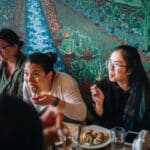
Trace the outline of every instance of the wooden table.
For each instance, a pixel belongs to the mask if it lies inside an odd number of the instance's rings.
[[[74,135],[75,132],[77,132],[78,126],[77,124],[67,123],[65,123],[69,129],[70,131],[70,135]],[[100,150],[111,150],[111,144],[109,144],[109,145],[103,148],[100,148]],[[124,150],[131,150],[132,149],[131,146],[128,146],[124,145]],[[65,149],[60,146],[55,148],[58,150],[63,150]],[[75,148],[75,146],[72,142],[72,146],[74,146]],[[98,150],[98,149],[97,148],[97,150]]]

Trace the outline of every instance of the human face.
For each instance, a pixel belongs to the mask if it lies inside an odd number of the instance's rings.
[[[1,59],[3,59],[5,61],[9,60],[15,57],[18,47],[16,44],[12,45],[5,41],[6,40],[1,40],[0,38],[0,55]]]
[[[115,82],[127,82],[128,84],[129,78],[130,73],[131,75],[131,71],[129,70],[127,65],[121,53],[121,51],[117,50],[119,51],[114,51],[111,55],[111,56],[107,64],[108,70],[108,74],[110,81]]]
[[[46,74],[40,65],[32,63],[27,62],[25,65],[24,70],[24,80],[28,85],[31,88],[32,92],[33,92],[37,94],[44,92],[48,92],[50,89],[51,82],[52,72],[48,72],[50,73]]]

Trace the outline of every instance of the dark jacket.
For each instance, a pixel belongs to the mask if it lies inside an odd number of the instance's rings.
[[[105,97],[104,102],[104,114],[100,117],[98,121],[100,125],[102,125],[108,128],[111,128],[115,126],[121,126],[125,128],[127,130],[131,130],[138,131],[142,129],[146,129],[150,130],[150,113],[149,111],[145,109],[145,104],[141,104],[141,106],[139,106],[144,108],[143,115],[144,116],[142,120],[139,120],[137,116],[138,116],[139,110],[136,110],[137,114],[133,118],[129,118],[127,114],[126,114],[124,110],[126,105],[127,105],[127,101],[131,93],[131,89],[124,91],[120,88],[118,84],[113,82],[110,82],[108,78],[105,79],[97,83],[99,87],[103,92]]]

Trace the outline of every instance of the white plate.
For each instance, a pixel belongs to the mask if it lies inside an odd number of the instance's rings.
[[[83,144],[85,145],[80,145],[81,148],[90,149],[95,149],[102,148],[108,145],[109,143],[110,145],[111,139],[111,135],[110,130],[107,129],[103,127],[95,125],[92,125],[84,127],[86,129],[91,129],[95,132],[102,132],[100,131],[107,133],[108,133],[108,137],[106,141],[104,143],[97,145],[89,145]],[[74,136],[73,141],[76,145],[77,143],[76,141],[75,138],[77,134],[77,132]]]
[[[59,142],[55,142],[55,146],[59,146],[63,144],[63,142],[61,141],[57,141]]]

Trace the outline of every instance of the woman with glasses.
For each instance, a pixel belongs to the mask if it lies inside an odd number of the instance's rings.
[[[65,73],[56,71],[54,69],[54,64],[57,58],[55,54],[53,53],[46,54],[42,53],[34,53],[27,57],[27,58],[24,69],[24,75],[23,94],[24,100],[28,103],[34,106],[39,114],[41,114],[49,107],[57,106],[58,107],[63,110],[63,112],[65,116],[65,120],[68,121],[77,122],[81,122],[85,120],[86,114],[86,107],[82,98],[76,81],[69,75]]]
[[[23,41],[20,40],[20,38],[13,30],[9,29],[1,29],[0,32],[0,94],[3,94],[16,96],[21,98],[22,97],[22,93],[23,75],[23,65],[25,58],[21,51],[23,45]]]
[[[104,126],[108,128],[115,126],[122,126],[127,130],[131,130],[138,131],[142,129],[146,129],[150,130],[150,83],[142,65],[141,59],[139,54],[136,48],[128,45],[122,45],[115,48],[111,55],[109,60],[106,63],[108,70],[108,78],[106,78],[91,87],[91,92],[92,98],[95,104],[95,109],[99,117],[99,124]]]

